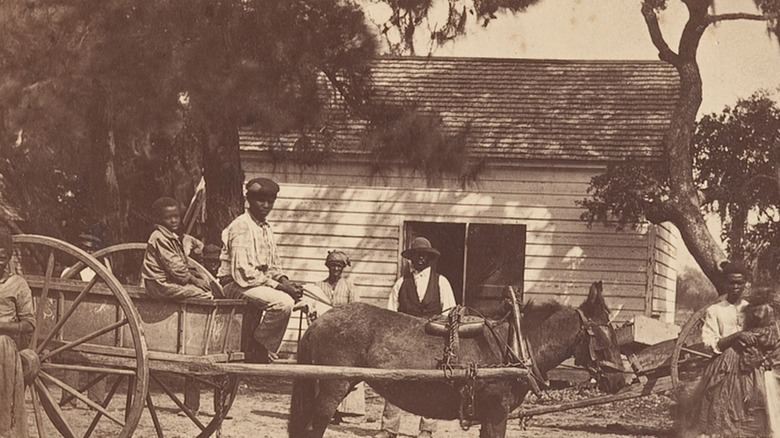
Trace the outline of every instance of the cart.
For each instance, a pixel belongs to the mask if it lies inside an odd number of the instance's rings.
[[[163,302],[147,297],[141,284],[140,269],[145,244],[134,243],[115,245],[90,254],[72,245],[50,237],[33,235],[16,235],[10,267],[17,273],[23,275],[32,289],[36,315],[36,328],[29,340],[20,340],[20,348],[27,348],[28,369],[40,369],[31,375],[27,393],[32,436],[45,437],[131,437],[142,420],[151,422],[159,438],[166,436],[158,413],[175,411],[189,419],[191,430],[185,432],[177,427],[178,436],[208,437],[218,431],[236,396],[240,376],[335,379],[356,378],[375,381],[390,380],[424,381],[469,378],[468,370],[457,370],[445,377],[441,370],[397,370],[288,364],[280,365],[243,364],[242,340],[251,338],[253,311],[243,300],[220,299],[214,300],[190,299],[178,302]],[[214,407],[197,412],[184,405],[184,394],[194,381],[214,403],[203,403]],[[517,378],[526,374],[525,369],[515,368],[482,369],[478,378]],[[205,273],[206,269],[193,261],[195,267]]]
[[[11,262],[12,269],[25,277],[31,287],[36,311],[36,329],[27,346],[35,352],[41,368],[30,385],[28,398],[38,436],[86,437],[91,436],[130,437],[145,411],[150,416],[159,437],[165,436],[157,415],[160,409],[178,409],[194,424],[190,436],[207,437],[216,431],[230,408],[238,388],[237,375],[196,372],[199,366],[243,361],[240,342],[245,305],[243,300],[209,300],[191,299],[174,303],[157,301],[146,296],[140,284],[140,261],[146,244],[124,244],[106,248],[91,255],[70,244],[46,236],[14,235],[14,252]],[[183,404],[186,379],[196,382],[214,396],[213,411],[198,414]],[[112,266],[123,264],[122,275],[113,275]],[[159,406],[160,397],[152,398],[153,392],[167,399],[165,406]],[[194,264],[197,269],[207,272],[200,264]]]

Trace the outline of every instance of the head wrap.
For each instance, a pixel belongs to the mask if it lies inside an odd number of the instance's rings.
[[[246,183],[245,189],[246,189],[246,198],[276,198],[279,191],[279,185],[271,179],[265,178],[254,178]]]
[[[336,262],[340,262],[345,266],[351,266],[351,261],[347,254],[340,250],[333,250],[329,251],[325,261],[326,267],[330,263]]]

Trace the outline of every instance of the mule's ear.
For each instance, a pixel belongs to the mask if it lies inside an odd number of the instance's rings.
[[[603,295],[603,285],[602,281],[597,281],[592,284],[587,299],[581,304],[580,308],[587,316],[595,316],[598,311],[603,310],[607,308]]]

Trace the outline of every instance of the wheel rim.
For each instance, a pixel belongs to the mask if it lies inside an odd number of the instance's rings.
[[[211,437],[220,427],[224,419],[227,415],[235,399],[238,389],[238,377],[229,375],[211,376],[197,376],[166,372],[159,372],[153,370],[147,395],[147,407],[151,423],[144,422],[145,432],[153,427],[157,437],[164,437],[159,420],[161,411],[174,411],[179,412],[182,419],[176,423],[175,428],[178,434],[203,438]],[[200,411],[196,412],[184,405],[184,389],[194,383],[214,396],[211,403],[200,402]],[[146,432],[147,436],[153,432]]]
[[[36,329],[29,344],[41,362],[39,372],[29,387],[28,393],[38,436],[55,436],[57,432],[66,437],[113,436],[123,438],[131,436],[140,419],[145,401],[149,375],[147,349],[139,316],[123,287],[105,266],[84,251],[70,244],[46,236],[15,235],[12,268],[24,277],[31,287],[36,305]],[[78,262],[93,271],[94,277],[89,281],[61,278],[64,270]],[[96,389],[102,380],[111,388],[107,393],[89,397],[90,388]],[[80,382],[71,378],[76,373],[90,373],[90,382]],[[71,402],[81,409],[72,409]]]
[[[145,435],[165,436],[160,423],[160,417],[177,410],[185,418],[175,419],[176,423],[175,428],[178,434],[203,438],[211,436],[217,431],[232,405],[238,390],[238,379],[234,376],[196,376],[173,373],[169,371],[163,372],[154,369],[154,364],[151,364],[150,377],[145,405],[147,412],[142,415],[138,427],[143,430]],[[147,243],[123,243],[103,248],[90,254],[114,273],[116,277],[123,279],[132,284],[140,284],[140,273],[143,255],[147,247]],[[192,412],[184,405],[183,382],[187,377],[198,381],[203,389],[210,392],[218,402],[213,407],[214,411],[212,416],[212,406],[201,405],[204,409],[199,412]],[[65,276],[74,277],[87,266],[78,261],[68,268]],[[218,286],[216,280],[205,267],[189,258],[190,265],[207,276]]]
[[[670,373],[673,387],[676,393],[680,393],[684,388],[684,380],[681,375],[684,364],[691,368],[703,364],[710,360],[712,355],[702,348],[700,344],[701,329],[704,317],[708,308],[713,304],[724,299],[724,296],[720,296],[695,312],[686,322],[683,326],[677,339],[670,361]]]

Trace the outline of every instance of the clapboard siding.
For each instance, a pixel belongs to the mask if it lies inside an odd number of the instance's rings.
[[[606,301],[613,309],[620,309],[618,321],[646,312],[648,283],[656,275],[664,278],[675,274],[666,264],[673,260],[671,238],[657,231],[654,245],[648,239],[648,226],[618,232],[614,227],[595,224],[590,228],[581,218],[583,209],[575,203],[586,197],[589,181],[604,168],[556,165],[554,169],[532,165],[521,168],[490,167],[481,174],[477,185],[462,189],[456,181],[443,179],[436,188],[428,188],[423,178],[395,170],[381,178],[371,176],[366,166],[356,163],[333,164],[302,170],[292,166],[275,166],[253,159],[245,160],[247,178],[271,176],[282,185],[279,197],[269,219],[275,229],[285,270],[298,282],[320,281],[328,275],[323,261],[329,249],[344,249],[354,262],[346,272],[357,287],[361,301],[384,306],[391,287],[400,271],[403,226],[406,221],[511,224],[526,225],[524,299],[555,299],[576,305],[584,300],[593,281],[604,280]],[[651,285],[659,310],[669,307],[666,281]],[[648,248],[654,248],[661,265],[648,275]],[[291,320],[286,346],[292,348],[297,337],[298,319]]]
[[[655,258],[653,281],[653,312],[660,315],[660,319],[664,321],[673,323],[674,319],[676,302],[676,282],[677,274],[675,266],[676,250],[676,238],[669,223],[656,225],[656,235],[654,249],[654,260]]]

